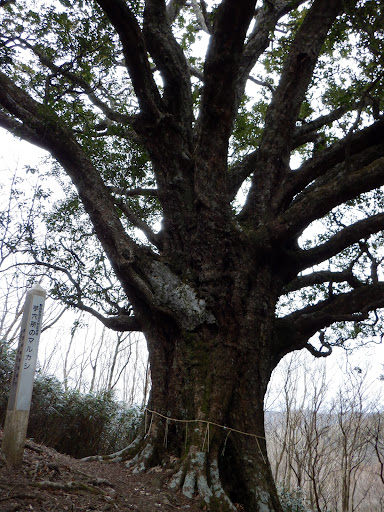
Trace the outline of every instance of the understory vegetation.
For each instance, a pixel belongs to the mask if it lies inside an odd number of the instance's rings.
[[[116,451],[126,446],[135,438],[142,414],[140,408],[133,406],[128,408],[123,404],[116,400],[112,391],[103,391],[84,393],[74,390],[65,390],[63,383],[53,376],[42,375],[37,372],[34,385],[27,436],[38,442],[54,448],[58,451],[79,458],[96,454],[104,454]],[[7,349],[5,344],[0,344],[0,428],[4,425],[14,360],[14,351]]]

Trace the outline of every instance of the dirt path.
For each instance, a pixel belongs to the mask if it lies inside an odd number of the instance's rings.
[[[165,511],[175,511],[202,512],[198,500],[189,500],[179,493],[171,492],[167,486],[169,473],[161,468],[154,468],[148,473],[136,475],[132,473],[121,463],[84,462],[61,454],[52,449],[28,440],[24,453],[23,464],[18,470],[9,470],[6,466],[4,460],[0,458],[0,512],[32,511],[45,512],[132,511],[144,512]]]

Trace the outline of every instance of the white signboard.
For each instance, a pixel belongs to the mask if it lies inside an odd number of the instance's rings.
[[[38,347],[40,336],[45,298],[45,291],[38,285],[28,292],[25,303],[20,335],[14,371],[12,380],[8,405],[8,410],[12,410],[29,411],[32,393],[33,384],[37,360]]]

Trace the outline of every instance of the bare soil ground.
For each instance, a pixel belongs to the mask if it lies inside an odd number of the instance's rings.
[[[27,440],[22,467],[10,470],[0,456],[0,512],[32,511],[43,512],[134,511],[142,512],[169,511],[201,512],[199,500],[189,500],[180,493],[173,492],[167,486],[171,473],[161,467],[155,468],[146,473],[134,474],[122,463],[84,462],[59,453],[52,449],[35,443],[31,440]]]

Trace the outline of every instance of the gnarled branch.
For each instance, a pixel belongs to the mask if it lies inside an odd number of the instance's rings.
[[[312,306],[308,306],[282,318],[282,321],[289,321],[295,331],[298,338],[306,341],[318,331],[327,327],[336,322],[346,322],[351,321],[356,322],[367,319],[369,312],[384,307],[384,282],[379,283],[364,285],[345,293],[336,294],[331,297]]]
[[[305,348],[315,357],[318,358],[322,358],[327,357],[332,354],[332,347],[329,343],[325,341],[325,336],[323,331],[320,331],[319,336],[319,340],[321,344],[321,348],[319,349],[315,348],[312,344],[308,342],[305,344]],[[321,350],[325,347],[326,351]]]
[[[361,286],[364,284],[354,275],[351,268],[348,268],[339,272],[334,272],[325,270],[323,271],[318,271],[298,277],[290,282],[284,289],[284,292],[287,293],[303,289],[303,288],[326,283],[340,283],[345,282],[354,288]]]
[[[347,155],[350,158],[364,151],[373,146],[382,144],[384,137],[384,121],[380,120],[368,127],[347,136],[319,152],[314,157],[307,161],[298,169],[289,173],[282,183],[278,198],[279,202],[289,204],[295,196],[301,192],[312,182],[321,176],[325,175],[331,170],[344,161]]]
[[[302,269],[319,263],[336,255],[346,248],[373,234],[384,230],[384,214],[381,213],[359,221],[344,228],[334,235],[327,241],[313,248],[301,252],[299,259],[299,264]]]
[[[288,238],[301,233],[311,222],[324,216],[333,208],[374,188],[384,185],[384,144],[372,148],[350,159],[335,167],[324,179],[320,179],[302,193],[288,210],[273,222],[274,237]],[[369,234],[382,229],[382,218],[376,215],[371,222],[363,224],[355,223]],[[352,237],[358,235],[358,230],[350,229],[346,231],[342,231]],[[374,230],[369,233],[369,229]]]

